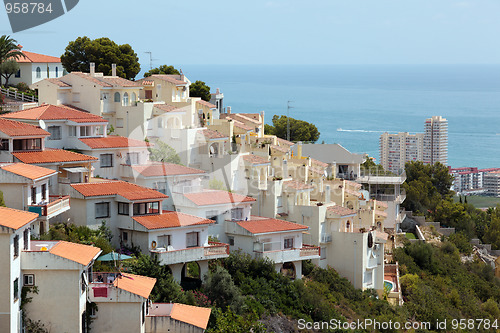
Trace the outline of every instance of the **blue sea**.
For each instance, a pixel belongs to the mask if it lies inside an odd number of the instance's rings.
[[[265,65],[183,65],[182,69],[192,82],[199,80],[205,81],[212,89],[219,88],[224,95],[224,105],[232,107],[233,112],[251,113],[265,111],[265,122],[271,123],[273,115],[287,115],[287,101],[291,101],[290,117],[314,123],[322,134],[317,143],[339,143],[352,152],[369,154],[379,160],[379,137],[382,132],[423,132],[425,119],[437,114],[448,119],[449,133],[449,163],[452,167],[475,166],[481,168],[500,167],[500,65],[289,65],[275,66]]]

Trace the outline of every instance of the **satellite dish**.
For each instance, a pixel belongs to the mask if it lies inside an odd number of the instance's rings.
[[[43,129],[46,129],[46,125],[44,121],[40,119],[39,122],[39,127]]]

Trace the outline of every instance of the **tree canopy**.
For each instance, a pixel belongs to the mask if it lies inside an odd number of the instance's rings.
[[[300,141],[309,142],[316,142],[320,136],[320,132],[314,124],[292,118],[290,118],[290,141],[296,142]],[[287,139],[287,116],[282,116],[274,115],[272,119],[273,126],[266,124],[264,130],[265,134],[275,135],[280,138]]]
[[[210,87],[206,85],[206,83],[198,80],[191,84],[189,88],[190,89],[189,93],[190,97],[199,97],[203,100],[209,102],[211,98],[210,91]]]
[[[19,70],[19,65],[15,60],[9,59],[0,64],[0,74],[4,79],[5,77],[5,84],[7,87],[10,77],[13,75]]]
[[[153,161],[172,163],[177,164],[181,164],[180,158],[176,151],[170,146],[162,141],[157,141],[154,146],[154,148],[149,148],[150,156],[150,160]]]
[[[13,39],[6,35],[0,36],[0,65],[2,65],[6,62],[10,60],[15,61],[21,57],[25,57],[18,45],[17,41]],[[0,85],[1,83],[1,77],[0,79]]]
[[[162,65],[160,66],[152,69],[144,74],[144,77],[148,77],[154,74],[168,74],[166,75],[175,74],[180,75],[180,72],[172,66],[166,65]]]
[[[140,71],[139,59],[137,55],[129,44],[118,45],[113,41],[105,37],[92,40],[85,36],[79,37],[74,41],[70,41],[64,53],[61,57],[62,64],[68,72],[77,71],[88,72],[90,67],[90,63],[94,61],[96,68],[96,72],[101,72],[105,75],[111,75],[112,71],[112,64],[116,64],[117,75],[126,79],[133,80]]]

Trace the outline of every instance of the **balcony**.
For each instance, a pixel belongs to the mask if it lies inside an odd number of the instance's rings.
[[[281,263],[295,261],[313,259],[320,259],[320,247],[313,246],[304,244],[302,248],[298,248],[286,249],[274,251],[263,251],[265,252],[254,251],[255,257],[257,259],[263,258],[267,258],[271,260],[276,263]]]
[[[49,218],[60,214],[70,209],[70,196],[55,196],[51,195],[53,196],[49,196],[49,202],[44,204],[32,205],[28,205],[28,211],[32,212],[37,213],[41,216],[46,216]]]
[[[322,233],[320,237],[320,243],[330,243],[332,240],[332,236],[333,235],[329,234]]]
[[[369,198],[374,199],[380,201],[394,201],[398,204],[399,204],[403,203],[406,198],[406,193],[404,189],[401,189],[398,194],[393,192],[395,191],[382,193],[372,194]]]
[[[204,188],[200,185],[191,186],[179,185],[174,185],[172,189],[172,192],[174,193],[187,194],[185,193],[201,192],[203,189]]]
[[[213,242],[209,242],[208,246],[195,247],[177,250],[169,250],[165,248],[161,248],[151,249],[150,252],[156,254],[161,264],[167,265],[190,262],[204,260],[224,258],[229,257],[229,246],[228,244]]]

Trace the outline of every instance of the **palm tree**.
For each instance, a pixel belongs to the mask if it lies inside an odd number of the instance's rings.
[[[18,45],[17,41],[13,39],[6,35],[0,36],[0,64],[1,64],[8,60],[16,60],[21,57],[25,57]],[[1,76],[0,78],[0,86],[1,84]]]

